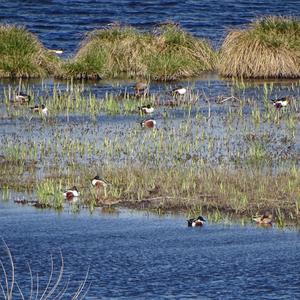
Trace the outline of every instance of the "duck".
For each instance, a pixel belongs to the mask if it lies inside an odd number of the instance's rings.
[[[252,220],[256,222],[256,224],[261,225],[272,225],[273,219],[273,217],[271,213],[266,212],[262,215],[257,217],[252,218],[254,219]]]
[[[43,116],[47,116],[48,112],[48,111],[47,107],[43,104],[41,106],[37,105],[33,106],[35,107],[30,107],[30,109],[34,112],[40,112]]]
[[[146,119],[144,120],[140,123],[142,128],[155,128],[156,126],[156,121],[153,119]]]
[[[97,175],[91,180],[91,182],[92,186],[96,187],[98,193],[102,187],[104,191],[104,196],[107,197],[107,187],[109,184],[105,179],[101,178]]]
[[[26,103],[24,102],[29,102],[31,100],[31,96],[25,93],[22,92],[18,93],[15,97],[15,101],[17,102]]]
[[[187,220],[189,228],[190,227],[203,226],[205,223],[206,221],[201,215],[196,218],[192,218]]]
[[[187,89],[181,86],[180,86],[176,88],[171,91],[173,95],[178,96],[186,94],[187,90]]]
[[[98,175],[94,177],[91,181],[92,186],[99,187],[106,187],[108,184],[109,183],[105,180],[101,178]]]
[[[79,194],[78,190],[76,186],[73,186],[72,188],[65,190],[63,194],[65,198],[69,200],[75,197],[78,197],[80,193]]]
[[[277,99],[273,100],[273,105],[276,109],[280,109],[286,107],[287,107],[287,106],[289,103],[291,99],[289,98],[291,97],[284,97]]]
[[[136,95],[138,96],[147,94],[148,88],[148,84],[143,82],[140,82],[136,83],[134,88],[135,92]]]
[[[147,105],[145,105],[137,108],[139,109],[141,113],[146,114],[150,114],[154,112],[154,108],[149,104]]]

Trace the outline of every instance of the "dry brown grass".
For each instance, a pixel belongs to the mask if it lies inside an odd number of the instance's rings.
[[[270,16],[251,23],[247,29],[239,30],[231,30],[223,43],[221,51],[218,69],[221,75],[229,77],[262,78],[291,78],[300,77],[300,22],[294,18],[274,17]]]
[[[211,70],[215,67],[216,56],[209,43],[201,39],[192,36],[173,23],[157,27],[153,32],[140,32],[131,27],[116,25],[104,30],[96,30],[90,33],[84,41],[75,57],[65,67],[66,71],[65,75],[80,78],[105,78],[128,77],[138,77],[149,78],[157,80],[172,80],[199,75],[202,71]]]

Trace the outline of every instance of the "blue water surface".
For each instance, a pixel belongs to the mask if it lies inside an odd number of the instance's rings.
[[[26,26],[29,30],[37,34],[47,48],[63,48],[66,56],[74,53],[80,42],[88,31],[105,26],[113,22],[119,22],[137,27],[143,30],[151,28],[158,23],[171,20],[179,23],[187,30],[196,35],[210,39],[216,47],[220,45],[228,29],[234,26],[245,24],[254,19],[266,15],[283,15],[300,16],[299,0],[267,0],[263,1],[259,0],[249,1],[241,0],[237,1],[231,0],[204,0],[200,1],[194,0],[181,1],[167,0],[149,0],[141,1],[119,0],[104,1],[98,0],[45,0],[41,1],[19,0],[14,1],[8,0],[0,0],[0,22],[17,24]]]
[[[85,299],[298,299],[300,295],[300,234],[295,231],[280,231],[274,228],[264,229],[249,225],[244,227],[209,223],[203,228],[188,228],[184,216],[166,216],[162,217],[123,210],[114,215],[103,214],[97,209],[92,215],[86,211],[75,215],[70,209],[62,213],[38,210],[30,207],[21,207],[1,202],[0,207],[1,211],[0,218],[1,235],[8,245],[14,257],[16,269],[16,278],[25,292],[29,293],[29,273],[26,262],[30,263],[33,274],[38,273],[41,277],[40,286],[43,286],[43,275],[46,279],[50,273],[50,255],[53,254],[55,268],[59,269],[60,250],[64,260],[64,279],[70,277],[69,291],[76,288],[84,277],[89,267],[88,281],[90,288]],[[1,244],[0,258],[7,263],[7,256]],[[71,299],[67,294],[64,299]]]

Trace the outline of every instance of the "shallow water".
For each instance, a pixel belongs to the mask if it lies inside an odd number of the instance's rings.
[[[122,209],[115,215],[103,214],[98,208],[92,215],[83,210],[78,214],[72,213],[73,208],[68,205],[62,213],[22,206],[0,201],[0,236],[7,242],[15,261],[17,279],[28,298],[30,283],[29,271],[26,262],[30,263],[34,274],[39,273],[42,287],[50,273],[50,255],[53,254],[55,269],[59,269],[60,249],[65,263],[64,278],[70,277],[70,287],[64,299],[70,299],[70,292],[76,289],[90,266],[88,282],[92,285],[85,299],[289,299],[300,298],[299,254],[300,240],[298,232],[257,228],[253,226],[226,225],[210,223],[202,229],[187,228],[184,216],[167,216],[161,217]],[[72,56],[86,32],[117,20],[146,30],[159,22],[170,20],[180,22],[183,27],[195,35],[209,38],[217,48],[230,27],[244,24],[261,15],[292,15],[299,16],[298,1],[210,1],[108,1],[78,1],[74,0],[32,1],[4,1],[0,2],[0,22],[24,25],[31,31],[37,34],[46,47],[64,49],[64,57]],[[19,80],[0,80],[0,161],[8,142],[30,148],[34,142],[39,146],[44,142],[46,151],[38,150],[36,178],[43,178],[56,162],[51,155],[58,151],[54,142],[61,141],[53,137],[59,134],[102,150],[104,137],[113,137],[121,143],[126,140],[126,132],[135,131],[135,163],[143,162],[144,157],[139,155],[140,136],[144,142],[151,134],[139,130],[140,115],[136,114],[110,116],[102,113],[94,117],[78,112],[66,116],[65,112],[51,116],[49,123],[29,114],[28,107],[18,108],[21,112],[18,118],[7,119],[2,89],[11,86],[15,92],[19,89]],[[251,107],[245,107],[245,128],[239,131],[239,121],[230,123],[233,128],[229,130],[224,116],[229,109],[234,109],[230,102],[219,105],[215,103],[216,95],[235,95],[240,98],[256,100],[259,108],[263,109],[264,86],[260,83],[239,90],[229,82],[223,81],[215,74],[204,74],[202,78],[191,79],[181,83],[200,95],[197,103],[191,112],[192,126],[191,131],[195,136],[202,130],[215,141],[213,150],[209,153],[207,140],[194,149],[204,159],[212,163],[221,161],[230,166],[230,156],[248,150],[249,145],[245,143],[244,135],[253,132],[259,136],[266,134],[272,138],[266,146],[267,152],[276,157],[284,152],[292,156],[300,153],[299,121],[296,125],[294,144],[280,142],[292,134],[283,121],[280,125],[264,123],[257,127],[251,123]],[[157,107],[155,114],[159,130],[175,131],[189,115],[185,109]],[[85,84],[85,94],[92,93],[100,100],[107,92],[116,94],[126,89],[132,89],[133,81],[90,81]],[[93,161],[110,163],[121,161],[122,155],[95,151],[81,156],[76,153],[58,159],[62,167],[71,162],[93,166]],[[34,92],[36,96],[35,102],[44,101],[46,95],[51,95],[54,85],[58,84],[62,90],[68,89],[68,83],[48,79],[23,81],[21,90]],[[299,98],[299,87],[293,87],[291,82],[281,81],[273,86],[269,99],[290,95]],[[173,84],[151,83],[151,93],[160,95],[171,89]],[[206,98],[210,99],[212,117],[210,122],[197,123],[194,116],[199,112],[205,117],[209,115]],[[12,192],[14,199],[36,200],[36,195]],[[286,163],[280,156],[273,166],[267,166],[267,172]],[[7,256],[0,240],[0,259],[7,265]],[[165,109],[171,117],[164,119],[161,114]],[[173,153],[167,153],[172,160]],[[290,158],[296,165],[300,163]],[[26,172],[19,176],[29,176]],[[190,134],[185,141],[189,141]]]
[[[294,299],[300,297],[300,279],[299,275],[300,259],[300,235],[294,231],[280,231],[276,229],[264,229],[253,226],[226,225],[209,223],[203,228],[188,228],[184,216],[165,216],[161,217],[141,212],[134,212],[127,210],[120,210],[118,214],[112,215],[105,214],[97,210],[91,215],[87,212],[72,214],[69,209],[62,213],[35,209],[30,207],[21,207],[5,202],[0,202],[1,213],[0,218],[1,235],[8,245],[13,255],[15,261],[17,281],[22,283],[23,290],[28,292],[29,282],[29,272],[25,262],[30,262],[34,275],[37,271],[41,276],[41,288],[46,275],[50,273],[50,254],[53,254],[55,266],[59,268],[59,249],[62,253],[65,266],[65,277],[70,276],[71,290],[83,279],[89,265],[90,267],[88,281],[92,285],[85,299],[244,299]],[[3,261],[8,260],[2,244],[0,254]]]
[[[299,16],[300,12],[298,8],[298,0],[276,1],[269,0],[265,1],[256,0],[251,2],[242,0],[238,1],[229,0],[221,1],[211,0],[198,1],[194,0],[182,1],[176,1],[170,0],[166,1],[156,0],[137,1],[125,0],[120,1],[114,0],[105,2],[98,0],[72,0],[34,1],[19,1],[1,0],[0,5],[0,22],[24,25],[31,31],[37,34],[46,47],[55,49],[62,48],[67,56],[74,53],[85,33],[96,28],[100,28],[112,22],[119,22],[135,26],[142,29],[152,28],[155,24],[169,20],[179,22],[185,29],[198,36],[209,38],[215,45],[219,46],[227,31],[231,27],[248,23],[255,18],[265,15],[290,15]]]

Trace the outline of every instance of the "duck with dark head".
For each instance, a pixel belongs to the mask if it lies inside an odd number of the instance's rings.
[[[201,215],[196,218],[192,218],[187,220],[189,228],[190,227],[194,227],[203,226],[205,223],[206,221]]]

